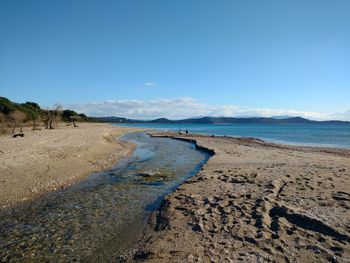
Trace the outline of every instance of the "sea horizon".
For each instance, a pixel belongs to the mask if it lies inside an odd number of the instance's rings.
[[[223,123],[217,124],[185,124],[173,123],[169,124],[159,123],[112,123],[113,125],[129,127],[148,128],[165,131],[188,131],[189,133],[210,135],[219,136],[242,137],[251,137],[263,140],[269,142],[293,145],[319,147],[343,148],[350,149],[350,123],[336,124],[319,124],[315,123],[307,124],[230,124]]]

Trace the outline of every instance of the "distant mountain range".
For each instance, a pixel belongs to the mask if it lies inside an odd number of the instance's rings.
[[[121,117],[96,117],[95,119],[100,122],[119,123],[147,123],[182,124],[310,124],[314,123],[327,124],[341,124],[350,123],[349,121],[340,121],[336,120],[322,121],[315,121],[300,117],[292,117],[286,116],[285,118],[280,116],[265,118],[267,117],[250,117],[246,118],[242,117],[211,117],[193,118],[177,120],[170,120],[166,118],[160,118],[152,120],[141,120],[129,119]]]

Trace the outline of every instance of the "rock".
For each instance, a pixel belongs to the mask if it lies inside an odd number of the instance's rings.
[[[200,223],[196,224],[194,224],[192,228],[193,231],[198,232],[203,232],[204,230],[203,229],[203,225]]]
[[[137,174],[139,175],[137,176],[146,177],[150,177],[152,176],[148,173],[142,172]]]
[[[142,172],[138,173],[138,176],[145,177],[154,177],[159,176],[162,174],[158,171],[149,171],[147,172]]]

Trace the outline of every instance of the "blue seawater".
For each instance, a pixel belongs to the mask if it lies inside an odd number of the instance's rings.
[[[116,125],[132,127],[139,127],[163,130],[182,131],[187,130],[192,133],[197,133],[211,135],[223,135],[237,137],[252,137],[261,139],[266,141],[291,144],[302,145],[316,146],[331,147],[350,148],[350,124],[157,124],[149,123],[145,124],[139,123],[134,123],[130,124],[114,124]]]

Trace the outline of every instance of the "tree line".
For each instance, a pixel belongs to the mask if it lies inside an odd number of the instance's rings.
[[[72,110],[66,109],[64,110],[62,106],[58,105],[50,109],[44,109],[40,107],[37,103],[28,101],[24,103],[19,103],[13,102],[8,99],[4,97],[0,97],[0,121],[2,132],[3,134],[6,130],[11,129],[14,134],[17,127],[18,128],[22,129],[23,126],[31,126],[33,130],[40,129],[37,127],[41,125],[48,129],[54,129],[57,124],[62,121],[72,123],[77,128],[77,121],[94,121],[94,118],[89,117],[84,114],[79,114]]]

